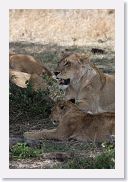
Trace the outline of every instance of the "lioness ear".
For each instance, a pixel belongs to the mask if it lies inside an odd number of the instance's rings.
[[[84,54],[81,54],[80,57],[80,61],[82,64],[87,63],[91,62],[90,61],[90,54],[88,53]]]
[[[68,50],[67,51],[65,50],[66,51],[61,51],[61,59],[63,59],[67,57],[72,54],[72,52]]]
[[[62,51],[61,54],[61,58],[65,57],[69,55],[69,53]]]
[[[73,98],[74,99],[70,99],[69,101],[75,104],[75,99]]]

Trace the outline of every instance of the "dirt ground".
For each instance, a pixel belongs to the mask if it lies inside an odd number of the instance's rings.
[[[38,10],[10,10],[10,39],[9,48],[11,52],[26,54],[34,56],[37,60],[41,62],[52,71],[54,71],[59,60],[60,60],[62,51],[69,50],[73,52],[89,52],[91,55],[91,61],[97,65],[103,72],[110,74],[115,74],[115,63],[114,40],[114,12],[109,10],[95,10],[95,12],[89,11],[72,11],[56,10],[52,11],[48,10]],[[15,159],[10,153],[10,163],[9,167],[13,169],[16,168],[64,168],[76,168],[72,162],[76,158],[88,158],[91,160],[104,151],[104,147],[98,144],[87,144],[83,142],[71,141],[66,141],[62,142],[58,141],[39,141],[34,143],[33,141],[24,141],[23,134],[25,131],[32,130],[40,130],[45,128],[49,129],[54,127],[48,117],[44,117],[40,114],[33,117],[19,111],[16,106],[10,104],[10,119],[9,123],[10,145],[10,149],[18,142],[26,142],[31,148],[38,148],[42,150],[42,154],[40,156],[26,159]],[[95,15],[95,19],[91,22],[91,18]],[[78,24],[78,19],[80,19],[82,23]],[[84,168],[89,168],[87,164]]]

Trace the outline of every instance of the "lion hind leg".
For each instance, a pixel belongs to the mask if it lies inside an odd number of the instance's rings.
[[[25,132],[24,134],[24,138],[27,139],[34,140],[49,139],[54,139],[58,140],[61,139],[58,135],[58,133],[56,129],[49,130],[45,129],[41,131],[39,131]]]

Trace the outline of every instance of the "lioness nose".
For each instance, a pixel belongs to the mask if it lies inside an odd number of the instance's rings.
[[[60,72],[55,72],[53,73],[57,76]]]

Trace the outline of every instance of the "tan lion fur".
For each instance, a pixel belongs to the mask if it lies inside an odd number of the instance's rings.
[[[41,139],[53,139],[60,140],[73,139],[71,138],[81,141],[91,141],[95,142],[96,141],[101,142],[111,140],[111,135],[112,137],[115,133],[115,114],[113,113],[101,113],[92,115],[92,114],[82,112],[77,106],[69,101],[58,101],[52,109],[51,118],[54,123],[55,121],[59,123],[58,128],[49,130],[45,129],[41,131],[37,131],[25,132],[24,135],[25,138],[30,139],[36,140]]]
[[[56,71],[58,73],[57,78],[67,80],[65,79],[70,79],[70,82],[68,86],[65,91],[65,98],[66,100],[75,99],[76,103],[78,103],[80,109],[85,111],[86,112],[90,111],[90,112],[94,113],[105,112],[114,112],[115,110],[115,79],[114,75],[111,75],[105,74],[101,71],[93,64],[90,61],[90,56],[87,54],[73,53],[69,53],[62,58],[58,64]]]
[[[10,69],[9,72],[9,78],[10,82],[11,82],[16,85],[22,88],[27,88],[28,83],[31,84],[32,87],[34,91],[42,90],[46,90],[48,86],[47,85],[44,79],[40,76],[36,74],[32,74],[32,75],[30,74],[18,71],[17,71]]]
[[[18,71],[30,74],[36,74],[40,76],[44,75],[45,74],[49,75],[50,76],[52,75],[50,71],[43,65],[37,61],[31,56],[30,55],[16,54],[10,53],[9,56],[9,68],[14,70],[17,71]]]
[[[31,76],[31,74],[26,73],[17,71],[10,69],[9,72],[9,78],[10,82],[11,82],[22,88],[27,88],[27,83],[29,80]]]
[[[52,76],[50,75],[52,75],[50,71],[44,66],[40,63],[36,61],[33,57],[29,55],[17,54],[13,53],[9,53],[9,79],[10,81],[18,86],[23,88],[27,88],[27,83],[30,83],[34,91],[42,90],[46,90],[47,89],[47,85],[45,81],[42,77],[44,75]]]
[[[42,79],[44,78],[36,74],[32,74],[30,78],[29,82],[32,86],[33,90],[36,91],[43,90],[43,91],[48,89],[48,86],[45,80],[46,79]]]

